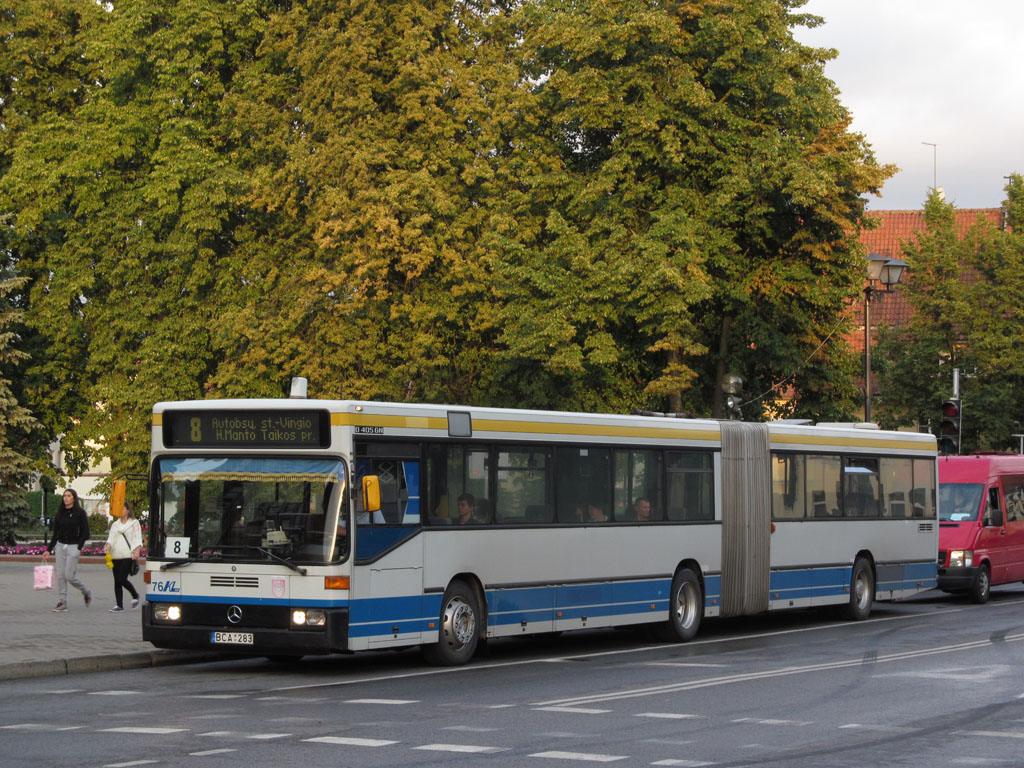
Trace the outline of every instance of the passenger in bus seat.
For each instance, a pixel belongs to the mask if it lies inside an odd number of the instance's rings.
[[[638,522],[650,522],[652,509],[650,500],[644,497],[640,497],[635,500],[634,505],[634,510],[635,520]]]
[[[463,525],[480,524],[482,521],[477,516],[477,505],[475,497],[471,494],[467,493],[463,493],[457,499],[457,516],[456,524]]]
[[[608,522],[608,517],[602,506],[594,500],[588,504],[587,513],[588,522]]]

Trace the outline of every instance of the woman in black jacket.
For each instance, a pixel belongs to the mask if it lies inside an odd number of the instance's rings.
[[[83,594],[85,604],[88,608],[92,601],[92,595],[76,572],[81,550],[89,537],[88,516],[80,503],[76,492],[72,489],[66,489],[63,494],[63,505],[56,514],[53,520],[53,535],[43,555],[43,561],[47,559],[50,553],[56,552],[56,571],[59,600],[53,612],[63,612],[68,610],[67,599],[67,584],[70,583]]]

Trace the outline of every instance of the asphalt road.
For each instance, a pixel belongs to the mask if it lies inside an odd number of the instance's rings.
[[[1019,766],[1024,735],[1024,589],[997,589],[988,605],[977,606],[933,592],[901,605],[880,604],[866,622],[846,623],[813,611],[707,623],[698,639],[686,645],[654,644],[629,631],[591,631],[547,639],[493,642],[486,656],[461,669],[426,668],[415,650],[310,659],[284,666],[256,659],[7,682],[0,705],[0,766],[301,766],[545,766],[595,764],[678,766]]]

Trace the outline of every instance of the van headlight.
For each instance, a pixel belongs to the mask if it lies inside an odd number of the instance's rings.
[[[952,550],[950,553],[950,558],[949,563],[950,567],[969,567],[972,565],[973,557],[973,552],[970,550]]]
[[[181,621],[181,606],[176,604],[156,603],[153,608],[153,620],[158,622],[173,623]]]

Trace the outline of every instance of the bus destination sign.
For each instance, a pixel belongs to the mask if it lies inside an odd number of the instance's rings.
[[[242,410],[224,411],[195,410],[191,411],[168,411],[163,414],[163,433],[164,445],[169,448],[217,447],[222,448],[315,448],[328,447],[330,443],[330,421],[328,412],[319,410]]]

